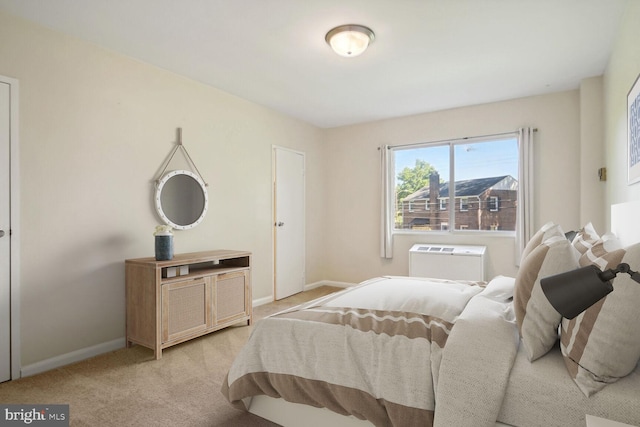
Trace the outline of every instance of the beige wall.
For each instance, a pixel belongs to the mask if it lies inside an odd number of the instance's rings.
[[[153,231],[159,220],[152,205],[153,180],[176,143],[176,127],[182,127],[184,144],[209,186],[209,214],[194,230],[175,232],[175,251],[185,252],[222,248],[253,251],[253,285],[255,299],[272,295],[272,219],[271,148],[273,144],[304,151],[307,156],[307,235],[307,282],[322,280],[322,225],[324,156],[323,133],[318,129],[194,81],[13,18],[0,14],[0,73],[20,80],[21,272],[21,319],[22,361],[25,365],[123,337],[125,324],[124,285],[124,258],[154,256]]]
[[[383,144],[395,145],[515,131],[522,126],[533,126],[539,129],[535,136],[535,206],[534,221],[537,228],[551,219],[567,230],[579,227],[580,219],[580,163],[577,159],[580,151],[579,94],[578,90],[547,95],[449,110],[334,129],[327,131],[328,157],[331,173],[327,178],[327,230],[326,239],[327,277],[354,283],[376,275],[402,275],[408,273],[408,251],[414,243],[423,242],[470,244],[484,244],[488,246],[488,278],[497,274],[515,275],[514,239],[509,237],[490,237],[474,235],[433,234],[428,236],[412,234],[396,235],[394,241],[394,257],[390,261],[379,257],[380,215],[379,155],[377,148]]]
[[[640,2],[635,1],[628,4],[609,63],[604,75],[605,126],[606,160],[608,175],[606,191],[606,209],[605,214],[608,222],[610,218],[609,208],[610,204],[640,200],[640,182],[630,186],[627,183],[627,95],[637,77],[640,73],[640,50],[637,45],[640,38]]]

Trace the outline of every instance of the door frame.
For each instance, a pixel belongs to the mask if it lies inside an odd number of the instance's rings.
[[[305,152],[278,145],[272,145],[272,195],[271,199],[272,203],[272,219],[271,223],[272,235],[272,260],[271,264],[272,268],[272,272],[271,276],[272,280],[272,301],[276,301],[276,228],[275,224],[277,220],[276,215],[276,149],[287,151],[303,156],[305,172],[305,180],[303,188],[303,219],[304,229],[302,239],[303,237],[303,248],[306,248],[306,154]],[[303,269],[306,278],[306,250],[303,259],[304,264]],[[303,292],[304,290],[304,284],[303,282]]]
[[[18,124],[19,102],[19,83],[17,79],[0,75],[0,82],[8,84],[10,89],[10,141],[9,145],[10,155],[10,231],[10,251],[11,255],[10,266],[10,291],[11,299],[10,303],[11,321],[10,329],[11,337],[11,380],[20,379],[21,373],[20,309],[20,209],[19,152],[19,128]]]

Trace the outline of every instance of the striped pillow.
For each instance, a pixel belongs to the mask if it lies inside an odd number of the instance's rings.
[[[563,319],[561,329],[561,349],[568,371],[582,392],[587,396],[593,395],[610,383],[614,382],[632,372],[640,359],[640,303],[640,284],[632,280],[628,274],[621,273],[613,281],[614,291],[574,319]],[[621,262],[627,262],[634,271],[640,268],[640,244],[633,245],[625,249],[618,249],[610,252],[605,250],[603,242],[598,242],[590,253],[600,253],[601,257],[591,260],[582,256],[581,264],[586,265],[590,262],[598,266],[604,265],[604,268],[614,268]]]
[[[585,227],[579,230],[572,242],[572,245],[582,254],[589,250],[595,243],[599,241],[600,237],[595,230],[595,228],[590,221]]]
[[[579,261],[581,267],[589,265],[595,265],[602,270],[610,268],[614,268],[619,264],[611,264],[622,257],[618,251],[623,249],[618,237],[611,233],[607,233],[590,247],[587,251],[582,254]]]
[[[539,283],[542,278],[569,271],[578,267],[578,253],[567,239],[559,226],[555,225],[543,231],[544,239],[523,258],[520,268],[516,276],[514,296],[514,306],[518,328],[529,360],[533,361],[547,353],[551,349],[558,339],[558,327],[561,321],[561,316],[551,305],[542,291]]]
[[[548,222],[537,231],[531,238],[527,243],[522,253],[521,258],[521,262],[536,248],[545,240],[552,236],[557,235],[558,231],[557,228],[560,227],[552,222]]]

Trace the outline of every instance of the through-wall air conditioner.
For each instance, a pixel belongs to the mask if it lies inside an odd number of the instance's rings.
[[[416,244],[410,249],[409,258],[409,276],[416,277],[425,277],[458,280],[463,280],[484,281],[486,273],[486,246],[452,245],[433,244],[424,243],[420,244]]]

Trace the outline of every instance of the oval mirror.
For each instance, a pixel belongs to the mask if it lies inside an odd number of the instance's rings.
[[[157,211],[164,222],[176,229],[189,229],[194,227],[202,221],[207,211],[208,205],[208,197],[205,183],[199,176],[189,171],[183,170],[176,170],[167,173],[158,182],[155,195],[155,203]]]

